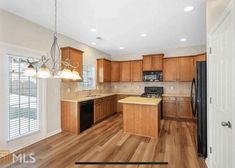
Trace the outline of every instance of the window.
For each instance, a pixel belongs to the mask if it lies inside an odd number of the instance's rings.
[[[83,68],[83,82],[79,83],[81,84],[79,85],[80,89],[85,90],[90,90],[95,89],[95,67],[91,66],[88,66],[84,65]]]
[[[24,76],[23,71],[27,67],[27,63],[23,57],[9,56],[9,138],[10,140],[32,132],[39,131],[39,120],[38,106],[38,101],[37,94],[38,96],[37,83],[38,83],[36,78]],[[33,59],[29,61],[34,61]]]

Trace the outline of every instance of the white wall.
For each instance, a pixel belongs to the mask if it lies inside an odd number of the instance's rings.
[[[151,53],[139,53],[135,54],[121,55],[114,55],[111,57],[113,61],[114,60],[118,61],[125,60],[129,60],[140,59],[144,58],[142,56],[144,55],[160,53],[164,53],[165,55],[165,57],[170,57],[183,56],[187,56],[199,54],[207,52],[206,51],[206,45],[199,45],[199,46],[181,47],[177,48],[173,48],[165,49]]]
[[[220,16],[231,0],[207,0],[207,31],[209,31],[217,21],[219,16]]]
[[[23,50],[32,50],[49,55],[50,47],[52,43],[53,32],[52,31],[33,23],[3,10],[0,10],[0,42],[8,43],[9,44],[24,48]],[[50,135],[59,131],[60,129],[60,80],[46,80],[47,89],[47,93],[46,97],[47,103],[46,110],[47,118],[47,122],[45,123],[46,129],[46,133]],[[110,59],[110,55],[90,47],[65,36],[59,34],[58,40],[60,47],[70,46],[84,51],[84,64],[91,65],[96,65],[96,58],[106,58]],[[0,149],[5,149],[7,148],[13,151],[22,147],[30,143],[45,137],[45,135],[34,135],[23,138],[14,142],[8,143],[6,142],[7,138],[6,134],[1,134],[7,129],[6,124],[7,119],[5,114],[7,113],[6,109],[1,105],[0,108],[1,113],[0,114]],[[0,80],[7,80],[4,74],[4,68],[7,63],[6,55],[3,51],[6,49],[1,46],[0,56],[2,65],[0,71]],[[4,96],[3,91],[8,87],[1,83],[0,89],[0,104],[3,104],[6,100],[2,97]]]

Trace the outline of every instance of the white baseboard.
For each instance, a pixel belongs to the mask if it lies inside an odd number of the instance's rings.
[[[62,132],[62,130],[60,129],[53,131],[49,133],[47,133],[47,138]]]

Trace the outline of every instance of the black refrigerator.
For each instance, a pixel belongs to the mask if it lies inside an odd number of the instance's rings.
[[[193,115],[196,121],[195,131],[196,135],[195,134],[196,140],[195,138],[198,156],[206,158],[207,156],[207,70],[206,61],[201,61],[203,62],[197,62],[196,65],[196,78],[192,80],[191,95],[191,101]]]

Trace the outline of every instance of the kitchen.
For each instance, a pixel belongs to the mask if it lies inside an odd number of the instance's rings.
[[[235,97],[233,84],[234,80],[234,33],[234,0],[206,0],[192,1],[178,0],[173,2],[169,0],[163,1],[123,0],[117,1],[103,0],[99,1],[89,0],[85,1],[37,0],[33,2],[10,0],[0,2],[0,81],[0,104],[0,133],[0,167],[136,167],[203,168],[218,167],[233,168],[235,163],[232,157],[235,150],[233,143],[235,136],[234,130],[232,126],[235,119],[233,114]]]

